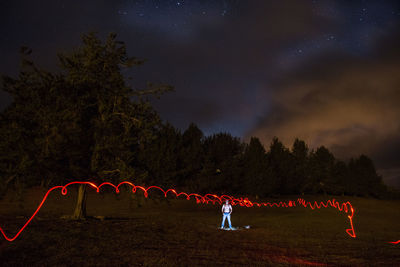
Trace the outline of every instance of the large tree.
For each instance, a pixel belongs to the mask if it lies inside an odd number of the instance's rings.
[[[0,164],[9,165],[8,176],[34,171],[32,176],[39,175],[44,178],[32,177],[36,183],[38,178],[50,182],[66,182],[70,179],[81,179],[99,182],[106,179],[115,182],[138,175],[136,166],[138,162],[137,155],[149,139],[153,139],[160,126],[160,119],[146,98],[147,94],[159,94],[172,88],[168,86],[151,86],[143,90],[137,90],[128,85],[122,70],[144,62],[128,55],[125,44],[116,40],[116,34],[110,34],[104,43],[92,33],[82,36],[83,45],[69,53],[59,54],[60,71],[56,74],[38,68],[27,58],[28,50],[24,49],[23,69],[18,78],[3,77],[3,87],[13,98],[13,103],[2,115],[1,134],[10,138],[2,141],[1,146],[11,152],[17,137],[24,146],[14,155],[2,156]],[[85,186],[80,186],[78,200],[74,214],[74,218],[83,218],[85,214],[85,205],[86,193]],[[14,126],[16,137],[10,136],[8,126]]]
[[[179,152],[182,146],[181,143],[182,136],[180,132],[170,124],[168,123],[162,126],[155,139],[145,143],[144,148],[139,155],[139,160],[140,160],[142,169],[147,173],[149,177],[148,182],[162,186],[168,187],[172,187],[176,185],[178,172],[179,172]]]
[[[264,196],[269,195],[273,193],[274,187],[273,178],[267,163],[266,152],[262,144],[259,139],[255,137],[251,137],[249,144],[245,147],[243,155],[243,176],[241,189],[247,194],[255,194],[258,196]]]
[[[335,159],[332,153],[326,148],[326,147],[322,146],[313,151],[310,153],[309,168],[309,172],[310,176],[305,185],[305,188],[307,192],[315,194],[316,193],[327,193],[330,189],[330,185],[334,183],[333,170],[335,162]]]
[[[364,155],[360,155],[358,158],[350,160],[348,166],[348,177],[347,177],[352,193],[361,196],[367,196],[382,197],[387,190],[386,186],[383,184],[382,177],[377,174],[373,163],[371,159]]]
[[[267,159],[268,165],[272,173],[272,178],[273,176],[276,183],[272,185],[277,193],[282,194],[288,194],[290,189],[290,179],[292,172],[292,164],[290,152],[277,137],[274,137],[272,141],[268,152],[267,153]]]
[[[290,183],[291,193],[305,193],[302,189],[303,185],[307,182],[309,175],[309,160],[308,155],[309,149],[305,142],[296,138],[293,144],[291,152],[292,158],[292,174],[289,180]]]
[[[204,157],[203,155],[204,160],[203,167],[200,174],[201,178],[199,181],[199,188],[203,191],[211,191],[225,193],[230,193],[238,188],[240,171],[238,167],[244,148],[244,146],[240,139],[227,133],[219,133],[205,137],[203,143]]]

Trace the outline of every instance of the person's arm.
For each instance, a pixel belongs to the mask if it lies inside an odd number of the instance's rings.
[[[230,212],[229,213],[231,214],[233,209],[231,204],[230,207]]]
[[[225,204],[224,203],[221,210],[223,214],[224,211],[224,208]]]

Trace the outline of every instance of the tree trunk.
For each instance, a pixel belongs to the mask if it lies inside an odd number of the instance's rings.
[[[81,184],[79,187],[78,192],[78,196],[76,205],[73,216],[72,218],[76,220],[85,219],[86,217],[86,200],[87,196],[86,191],[86,186],[85,184]]]
[[[47,191],[49,186],[53,179],[51,178],[47,179],[43,178],[44,179],[41,179],[40,187]]]

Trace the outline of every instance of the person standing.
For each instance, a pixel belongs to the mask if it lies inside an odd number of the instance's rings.
[[[232,207],[228,200],[226,200],[222,207],[223,218],[222,220],[221,229],[224,229],[225,219],[229,220],[228,221],[229,227],[230,230],[234,230],[232,228],[230,216],[232,212]]]

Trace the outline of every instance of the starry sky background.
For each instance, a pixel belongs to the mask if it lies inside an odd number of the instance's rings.
[[[101,38],[112,32],[117,33],[119,39],[127,43],[130,55],[146,59],[146,63],[127,75],[134,77],[134,85],[140,87],[147,81],[169,83],[177,90],[152,101],[163,119],[183,130],[193,121],[208,135],[219,132],[228,132],[245,140],[257,135],[267,148],[275,135],[290,147],[296,137],[305,140],[312,149],[324,144],[339,158],[344,159],[364,153],[373,159],[379,172],[388,184],[400,187],[400,13],[400,1],[334,1],[314,0],[294,1],[196,0],[189,1],[147,0],[136,1],[122,0],[103,0],[69,1],[63,0],[17,1],[0,2],[0,74],[17,75],[19,68],[19,47],[25,45],[33,48],[33,57],[40,66],[56,70],[56,54],[79,45],[81,34],[96,30]],[[12,101],[4,92],[0,92],[0,110]]]

